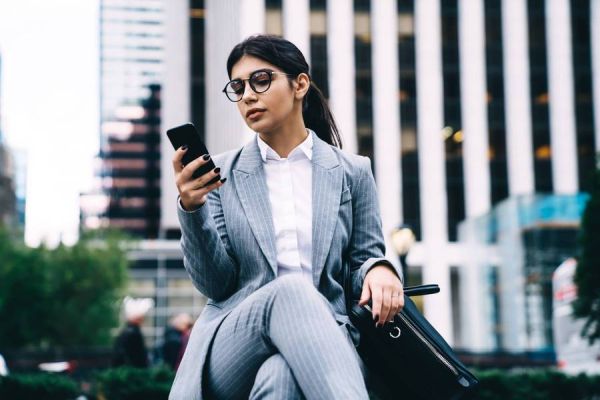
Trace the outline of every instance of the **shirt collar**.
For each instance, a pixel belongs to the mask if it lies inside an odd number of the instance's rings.
[[[311,130],[307,129],[308,134],[306,139],[290,152],[287,159],[296,159],[299,155],[304,154],[304,156],[310,160],[312,160],[313,146],[313,139],[312,135],[315,133]],[[267,162],[267,160],[279,160],[283,159],[265,142],[264,142],[257,133],[257,141],[263,162]]]

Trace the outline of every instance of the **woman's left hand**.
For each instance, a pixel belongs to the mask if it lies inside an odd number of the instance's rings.
[[[392,321],[395,315],[400,312],[404,305],[404,300],[402,283],[394,271],[389,266],[378,265],[369,270],[364,279],[362,292],[359,305],[366,305],[371,298],[372,300],[372,307],[373,319],[377,321],[376,326],[383,325],[386,321]]]

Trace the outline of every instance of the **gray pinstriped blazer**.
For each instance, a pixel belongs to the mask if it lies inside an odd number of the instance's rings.
[[[207,204],[196,211],[187,212],[179,207],[178,215],[182,231],[181,245],[183,250],[185,267],[197,289],[210,299],[195,325],[171,390],[170,399],[202,399],[202,371],[212,338],[223,319],[231,310],[251,293],[277,277],[275,237],[264,169],[258,145],[255,139],[242,148],[214,157],[214,161],[228,181],[220,189],[209,194]],[[368,158],[347,153],[327,144],[311,131],[313,138],[313,177],[312,188],[313,210],[312,238],[313,248],[313,284],[330,303],[339,325],[345,324],[354,343],[358,344],[358,333],[347,317],[342,277],[344,268],[349,265],[352,270],[352,297],[359,299],[365,274],[376,263],[392,264],[383,258],[385,252],[375,184]]]

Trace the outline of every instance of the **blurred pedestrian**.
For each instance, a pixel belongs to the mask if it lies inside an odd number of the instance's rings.
[[[192,329],[193,325],[193,320],[192,322],[187,330],[183,332],[181,340],[180,350],[177,359],[175,367],[175,372],[178,369],[186,350],[188,344]]]
[[[113,356],[113,366],[124,366],[124,365],[142,368],[148,367],[149,363],[147,350],[141,330],[141,326],[144,320],[146,313],[152,308],[154,304],[153,300],[148,298],[134,299],[130,297],[126,297],[123,303],[126,325],[117,337],[115,341]]]
[[[193,324],[192,317],[187,313],[179,313],[171,318],[168,325],[165,330],[162,347],[162,357],[164,362],[174,370],[176,370],[181,357],[180,358],[184,335],[190,331]]]

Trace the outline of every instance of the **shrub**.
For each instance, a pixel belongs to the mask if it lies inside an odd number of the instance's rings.
[[[75,381],[66,376],[43,373],[35,374],[19,374],[0,377],[0,399],[10,400],[17,399],[33,399],[56,400],[71,400],[76,398],[79,393],[78,386]]]
[[[592,376],[585,375],[571,376],[552,370],[536,370],[512,372],[496,370],[477,371],[476,375],[480,380],[480,384],[476,390],[463,400],[600,400],[600,375]],[[139,369],[130,367],[120,367],[99,372],[95,375],[93,384],[95,388],[88,398],[102,400],[167,400],[174,376],[173,372],[166,368]],[[0,379],[0,399],[5,400],[22,399],[73,400],[81,392],[76,381],[66,375],[36,374],[14,374]],[[370,400],[380,400],[372,392]]]
[[[554,370],[537,370],[513,372],[494,370],[488,371],[477,371],[475,374],[481,382],[468,399],[473,400],[559,400],[567,399],[572,400],[586,400],[597,399],[600,395],[600,376],[588,376],[583,374],[576,376],[570,376]]]
[[[127,367],[121,367],[112,369],[106,370],[98,374],[97,381],[99,395],[109,400],[157,400],[168,399],[168,395],[174,378],[174,373],[170,370],[166,368],[142,369]]]

